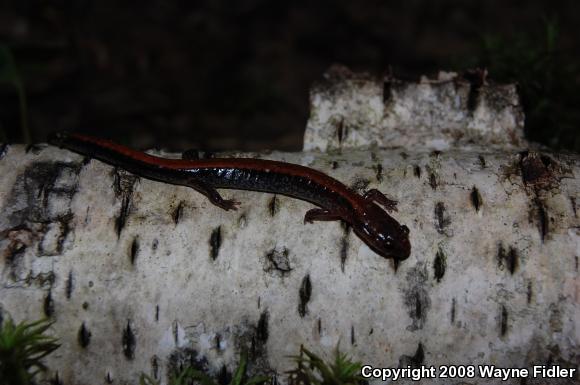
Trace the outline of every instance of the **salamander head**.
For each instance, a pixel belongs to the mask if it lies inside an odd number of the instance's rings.
[[[406,259],[410,256],[411,247],[409,239],[409,229],[404,225],[400,224],[385,211],[373,202],[368,202],[364,207],[362,211],[357,217],[357,221],[352,224],[355,232],[371,249],[380,255],[385,258],[392,258],[396,261],[401,261]]]

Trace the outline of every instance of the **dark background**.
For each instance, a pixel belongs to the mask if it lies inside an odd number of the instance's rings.
[[[23,142],[29,130],[33,142],[44,141],[49,132],[60,130],[79,131],[109,138],[140,148],[164,147],[176,150],[191,148],[255,150],[269,148],[299,151],[308,114],[308,89],[334,63],[379,75],[391,68],[396,77],[417,78],[421,74],[434,74],[440,69],[461,71],[478,66],[488,68],[491,80],[519,82],[526,109],[528,137],[555,147],[580,151],[579,81],[578,70],[580,12],[575,1],[395,1],[313,1],[217,0],[187,1],[0,0],[0,141]],[[26,99],[19,98],[18,88],[25,91]]]

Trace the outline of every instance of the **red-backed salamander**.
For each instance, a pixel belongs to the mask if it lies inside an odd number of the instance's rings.
[[[171,184],[188,186],[203,194],[215,205],[225,210],[235,210],[239,202],[225,199],[217,192],[216,188],[248,190],[280,194],[310,202],[319,207],[306,212],[303,222],[342,220],[350,225],[354,231],[370,248],[383,257],[392,258],[397,262],[408,258],[410,254],[409,229],[392,218],[379,204],[389,211],[396,210],[396,202],[389,199],[377,189],[371,189],[361,196],[337,180],[319,171],[304,166],[277,161],[241,158],[220,158],[189,160],[161,158],[120,145],[110,141],[73,133],[56,133],[49,139],[49,143],[105,162],[146,178]]]

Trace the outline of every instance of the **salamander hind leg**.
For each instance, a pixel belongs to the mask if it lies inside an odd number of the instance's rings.
[[[339,215],[335,214],[328,210],[317,208],[313,208],[306,212],[304,219],[304,223],[313,223],[313,221],[330,221],[341,220],[341,217]]]
[[[377,189],[369,189],[363,196],[364,199],[373,201],[383,206],[389,212],[393,211],[397,211],[397,201],[390,199]]]
[[[186,185],[194,189],[207,197],[212,204],[225,210],[237,210],[237,206],[241,203],[232,199],[224,199],[215,188],[207,183],[201,181],[197,179],[190,179]]]

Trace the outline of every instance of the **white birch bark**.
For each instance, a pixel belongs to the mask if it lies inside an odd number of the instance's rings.
[[[556,364],[577,369],[580,355],[580,221],[578,217],[580,160],[577,154],[559,154],[531,147],[523,138],[522,115],[513,86],[483,86],[474,91],[468,83],[455,78],[415,83],[377,80],[334,70],[325,84],[313,88],[310,117],[302,153],[225,154],[279,160],[311,166],[360,189],[377,188],[399,202],[396,219],[410,228],[412,254],[395,272],[392,262],[379,257],[336,221],[303,225],[303,215],[312,205],[285,196],[230,190],[222,193],[243,202],[238,212],[223,212],[193,190],[139,178],[93,159],[85,163],[80,155],[43,145],[28,149],[19,145],[3,146],[0,164],[0,311],[18,320],[50,316],[55,322],[52,330],[63,346],[47,359],[53,381],[57,373],[63,384],[136,384],[142,371],[166,383],[167,370],[183,361],[195,361],[214,373],[234,368],[241,349],[250,348],[251,373],[275,373],[282,383],[301,344],[325,356],[338,344],[355,359],[376,367],[392,367],[479,364],[509,367]],[[498,379],[437,379],[431,383],[502,383]]]

